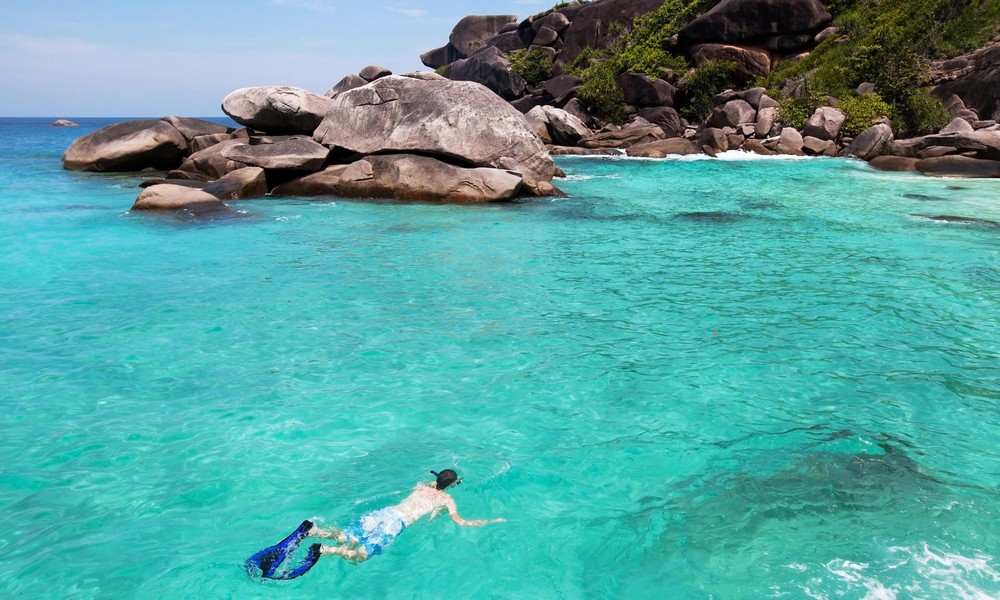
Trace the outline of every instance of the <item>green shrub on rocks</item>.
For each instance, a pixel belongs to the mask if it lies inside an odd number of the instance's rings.
[[[636,18],[630,28],[620,27],[609,28],[608,36],[614,39],[607,50],[588,49],[582,53],[567,67],[566,71],[584,79],[585,83],[578,92],[578,96],[596,113],[612,121],[621,121],[625,118],[623,94],[615,82],[616,77],[624,72],[643,73],[655,78],[667,79],[671,72],[685,72],[689,65],[684,57],[671,54],[668,50],[670,38],[679,32],[683,26],[699,14],[717,4],[719,0],[666,0],[658,10]]]
[[[827,4],[842,35],[827,39],[805,58],[780,64],[765,81],[770,87],[780,87],[788,79],[803,79],[806,84],[796,97],[806,94],[829,95],[843,99],[852,97],[853,90],[863,82],[874,83],[881,99],[890,107],[894,128],[903,135],[915,135],[934,130],[947,122],[947,116],[941,106],[929,96],[924,88],[929,60],[952,56],[981,46],[994,35],[1000,16],[1000,0],[831,0]]]
[[[790,127],[800,130],[804,128],[816,107],[817,102],[810,98],[797,98],[793,97],[780,100],[779,118],[782,124],[786,127]]]
[[[791,97],[780,100],[780,120],[783,125],[799,130],[803,129],[817,108],[834,104],[845,113],[846,120],[841,130],[841,135],[849,137],[856,136],[873,125],[885,116],[892,119],[894,115],[893,108],[877,94],[870,93],[859,96],[849,94],[832,103],[829,96],[813,93],[807,97]]]
[[[844,111],[847,118],[841,132],[843,136],[855,137],[873,125],[883,117],[893,118],[892,109],[878,94],[869,93],[861,96],[848,96],[841,100],[839,108]]]
[[[584,79],[584,83],[577,91],[577,97],[586,104],[592,112],[599,115],[612,122],[623,123],[627,117],[624,109],[625,105],[625,98],[623,92],[616,82],[616,78],[619,73],[611,60],[594,58],[594,52],[585,52],[581,57],[587,54],[592,55],[588,60],[596,60],[584,69],[575,72]]]
[[[737,79],[738,65],[733,62],[710,62],[696,69],[684,79],[684,86],[688,95],[691,99],[689,105],[681,112],[684,116],[701,120],[707,119],[714,109],[713,96],[729,88],[737,87]]]
[[[537,85],[553,77],[553,60],[551,54],[544,49],[536,48],[535,49],[514,51],[508,54],[512,69],[516,73],[520,75],[531,85]]]

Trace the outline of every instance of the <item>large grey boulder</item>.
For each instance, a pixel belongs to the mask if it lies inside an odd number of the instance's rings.
[[[221,154],[230,147],[244,145],[245,141],[238,139],[231,139],[214,145],[204,150],[192,154],[184,160],[172,175],[179,176],[186,173],[188,178],[199,179],[203,181],[212,181],[220,178],[233,171],[246,167],[246,164],[225,157]]]
[[[868,161],[878,156],[885,154],[888,147],[892,142],[894,138],[893,130],[888,124],[878,123],[858,135],[839,155],[844,156],[852,156]]]
[[[425,66],[434,69],[446,66],[458,60],[466,58],[474,52],[484,46],[486,41],[516,25],[517,21],[516,15],[471,15],[462,19],[452,30],[448,44],[440,48],[426,52],[419,57]]]
[[[299,88],[284,86],[247,87],[234,91],[223,100],[222,110],[239,124],[272,134],[302,134],[311,135],[322,121],[331,104],[331,99]]]
[[[202,135],[194,138],[190,143],[190,152],[195,153],[210,148],[215,145],[228,140],[233,139],[231,134],[222,133],[222,134]]]
[[[679,115],[675,109],[670,107],[653,107],[639,110],[637,115],[650,123],[660,126],[664,133],[668,137],[674,137],[681,136],[685,130],[685,126]]]
[[[341,148],[361,154],[390,153],[415,153],[436,156],[477,166],[514,170],[523,174],[526,180],[550,181],[554,173],[554,165],[543,144],[520,112],[484,86],[471,82],[440,80],[427,81],[390,75],[364,87],[341,94],[334,100],[325,120],[315,132],[314,139],[330,148]]]
[[[496,48],[491,47],[478,52],[466,59],[462,59],[453,63],[445,70],[444,74],[447,78],[457,81],[469,81],[482,84],[506,100],[514,100],[523,96],[527,87],[527,82],[522,76],[514,72],[510,61],[505,54]]]
[[[833,141],[810,136],[803,136],[803,144],[802,149],[805,154],[811,156],[836,156],[837,152],[837,146]]]
[[[541,110],[547,119],[548,129],[553,142],[558,145],[567,146],[574,146],[583,138],[592,134],[591,130],[578,118],[564,110],[550,106],[542,106],[532,110]]]
[[[983,119],[1000,119],[1000,59],[1000,45],[994,45],[973,52],[961,59],[965,61],[964,67],[959,70],[960,75],[934,89],[934,96],[943,100],[954,94],[960,97],[968,108],[974,109]]]
[[[1000,178],[1000,161],[990,160],[983,160],[962,156],[945,156],[921,160],[915,163],[915,169],[928,176],[949,177],[984,178]]]
[[[618,27],[631,28],[636,17],[655,11],[663,5],[663,0],[603,0],[599,2],[593,2],[579,7],[571,18],[571,23],[563,34],[563,47],[556,61],[557,67],[562,67],[573,62],[586,47],[607,48],[618,38],[609,34],[609,30]],[[564,10],[562,14],[569,14]]]
[[[299,196],[336,196],[353,198],[389,199],[411,201],[463,203],[478,203],[508,200],[519,194],[523,179],[519,173],[491,168],[462,168],[429,157],[403,154],[369,156],[347,166],[339,165],[275,188],[272,195]]]
[[[369,84],[368,80],[356,74],[349,74],[343,78],[329,90],[325,95],[328,98],[335,98],[338,94]]]
[[[931,135],[902,141],[892,144],[891,150],[893,154],[911,157],[921,157],[921,153],[934,148],[948,148],[953,149],[955,153],[966,153],[975,154],[975,158],[991,160],[1000,160],[1000,131],[985,130],[980,130]]]
[[[616,83],[624,94],[626,103],[639,108],[660,107],[673,107],[677,91],[675,87],[666,81],[643,74],[626,72],[616,77]]]
[[[531,128],[545,144],[553,144],[553,139],[549,127],[549,118],[545,111],[546,106],[541,105],[534,107],[524,115],[526,120]]]
[[[916,163],[920,160],[915,158],[891,156],[880,156],[871,160],[869,165],[877,170],[892,172],[916,172]]]
[[[779,120],[780,114],[780,107],[763,107],[758,110],[755,125],[755,137],[762,138],[770,136]]]
[[[834,141],[838,139],[841,130],[846,120],[846,115],[841,109],[830,107],[821,107],[816,109],[808,121],[802,132],[804,137],[813,137],[822,140],[827,140]]]
[[[188,142],[177,128],[162,120],[139,120],[113,124],[79,138],[71,144],[62,157],[63,167],[68,170],[106,172],[119,172],[138,171],[149,168],[165,170],[174,168],[179,165],[188,149]]]
[[[670,138],[672,139],[660,140],[632,146],[626,150],[629,157],[654,158],[664,158],[668,156],[680,156],[697,154],[701,153],[699,147],[691,141],[683,138]]]
[[[552,105],[559,107],[565,108],[565,104],[574,97],[577,91],[583,84],[584,80],[571,75],[561,75],[545,81],[541,84],[545,92],[553,98]]]
[[[374,81],[377,79],[391,75],[392,73],[390,69],[377,65],[369,65],[361,70],[358,74],[359,76],[368,82]]]
[[[268,192],[265,170],[259,167],[245,167],[231,172],[219,179],[206,185],[202,190],[224,201],[229,200],[237,200],[264,197]]]
[[[737,65],[736,75],[747,81],[759,76],[768,76],[772,67],[772,60],[770,54],[763,49],[738,46],[730,44],[707,43],[694,45],[689,52],[696,67],[700,67],[712,62],[731,62]]]
[[[579,145],[585,148],[596,149],[607,149],[611,148],[626,149],[634,145],[665,139],[667,136],[660,126],[651,124],[646,126],[639,126],[613,131],[602,132],[585,138],[580,141]]]
[[[800,156],[804,155],[804,141],[802,135],[796,130],[790,127],[786,127],[782,129],[775,151],[781,154]]]
[[[324,167],[330,153],[328,148],[318,143],[311,138],[302,136],[294,136],[272,143],[251,145],[247,144],[230,145],[221,151],[220,155],[231,160],[253,166],[269,169],[298,170],[305,171],[319,171]]]
[[[231,132],[230,128],[220,124],[204,120],[177,116],[168,116],[161,119],[176,128],[189,143],[199,137],[213,135],[225,135]]]
[[[968,120],[962,118],[956,117],[944,127],[940,131],[941,134],[957,133],[970,133],[976,129],[970,124]]]
[[[449,44],[465,56],[469,55],[480,47],[484,41],[496,35],[509,26],[514,25],[518,22],[517,15],[471,15],[463,18],[453,29],[449,37]]]
[[[159,184],[145,189],[138,197],[134,203],[131,210],[136,211],[151,211],[155,210],[174,211],[186,210],[195,214],[202,214],[228,210],[227,206],[218,198],[201,190],[179,185],[167,184]]]
[[[516,30],[507,32],[500,33],[482,42],[483,49],[493,47],[498,49],[507,54],[516,51],[525,49],[526,47]]]
[[[811,34],[809,40],[832,21],[832,16],[819,0],[722,0],[713,8],[691,22],[681,30],[679,38],[681,44],[685,46],[702,43],[754,44],[778,36],[801,34]]]
[[[709,126],[719,128],[732,127],[734,128],[744,124],[755,124],[757,120],[757,111],[745,100],[737,99],[725,103],[724,105],[716,107],[708,122]]]

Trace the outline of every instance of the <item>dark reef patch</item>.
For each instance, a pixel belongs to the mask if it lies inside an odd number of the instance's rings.
[[[679,220],[703,223],[732,223],[742,221],[748,218],[744,215],[734,213],[718,211],[697,211],[693,212],[686,212],[675,214],[674,219]]]
[[[910,215],[919,219],[939,223],[974,227],[995,230],[1000,230],[1000,222],[976,218],[951,215],[939,215],[935,216],[925,215]]]

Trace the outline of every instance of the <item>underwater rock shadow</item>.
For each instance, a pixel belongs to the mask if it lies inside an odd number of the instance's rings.
[[[918,220],[949,225],[962,226],[990,230],[1000,230],[1000,222],[985,219],[952,215],[938,215],[934,216],[928,215],[911,214],[910,216]]]
[[[738,213],[719,211],[695,211],[678,213],[672,218],[676,220],[696,223],[715,224],[735,223],[750,220],[749,216]]]

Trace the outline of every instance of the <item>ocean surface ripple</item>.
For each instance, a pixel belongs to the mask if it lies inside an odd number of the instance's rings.
[[[328,596],[442,598],[1000,598],[1000,445],[1000,234],[993,228],[925,218],[944,214],[1000,223],[1000,183],[875,173],[862,163],[843,160],[693,160],[561,159],[568,197],[480,207],[267,198],[239,204],[248,219],[211,223],[129,214],[138,179],[62,172],[58,156],[78,131],[53,130],[37,120],[0,120],[0,281],[0,428],[0,596],[15,598],[230,598]],[[342,525],[361,512],[395,502],[431,469],[451,466],[466,478],[454,494],[464,517],[506,517],[507,524],[463,530],[444,519],[414,525],[380,557],[355,568],[327,558],[300,580],[278,585],[250,581],[239,567],[246,556],[282,538],[305,517]]]

